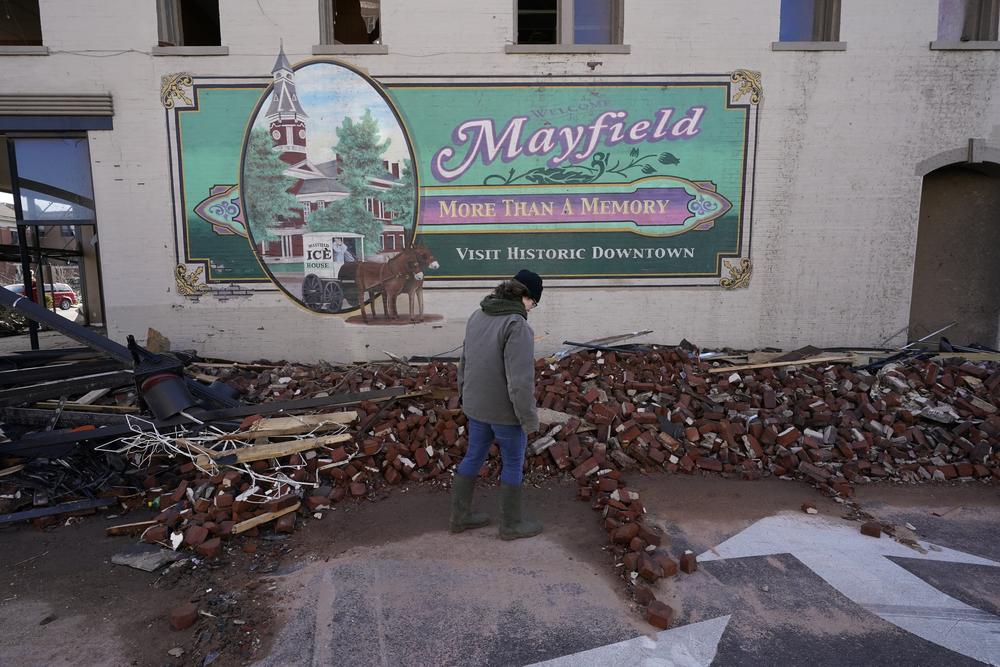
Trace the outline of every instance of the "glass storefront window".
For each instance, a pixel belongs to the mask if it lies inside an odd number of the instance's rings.
[[[73,137],[41,138],[19,137],[14,140],[18,177],[24,221],[29,224],[57,224],[61,222],[69,222],[77,224],[96,223],[90,165],[89,147],[86,139]]]

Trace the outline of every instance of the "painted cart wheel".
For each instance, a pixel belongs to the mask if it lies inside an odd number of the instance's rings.
[[[334,282],[328,282],[323,287],[323,296],[322,300],[328,310],[335,312],[341,310],[341,306],[344,298],[342,289],[338,283]]]
[[[305,278],[302,285],[302,300],[305,305],[311,309],[316,310],[320,309],[323,300],[322,296],[323,286],[321,279],[316,274],[308,274]]]

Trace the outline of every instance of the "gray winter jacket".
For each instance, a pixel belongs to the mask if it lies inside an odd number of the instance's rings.
[[[521,425],[526,433],[538,431],[539,424],[534,395],[534,333],[525,318],[517,314],[493,315],[477,310],[468,320],[464,345],[458,369],[458,386],[464,412],[469,417],[487,423],[507,425]]]

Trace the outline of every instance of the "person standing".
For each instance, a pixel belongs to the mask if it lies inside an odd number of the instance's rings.
[[[528,313],[539,304],[543,288],[542,277],[523,268],[513,279],[502,282],[481,302],[480,307],[468,320],[464,344],[458,370],[458,386],[461,405],[468,420],[468,450],[455,475],[452,488],[450,530],[456,532],[488,525],[490,516],[471,511],[475,481],[495,438],[500,450],[502,463],[500,494],[501,509],[500,538],[506,540],[531,537],[543,531],[540,523],[522,515],[522,484],[527,434],[538,430],[539,424],[534,395],[534,334],[527,321]]]

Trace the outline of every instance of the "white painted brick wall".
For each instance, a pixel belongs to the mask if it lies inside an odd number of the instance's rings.
[[[765,99],[761,106],[752,245],[755,272],[749,289],[727,292],[717,288],[550,289],[531,319],[544,353],[564,341],[650,328],[658,341],[675,342],[684,337],[704,346],[874,345],[907,324],[921,184],[916,164],[977,137],[1000,148],[1000,51],[950,52],[928,50],[937,28],[936,0],[880,0],[843,3],[841,38],[849,44],[846,52],[771,52],[770,43],[777,39],[779,0],[749,3],[732,0],[626,0],[625,42],[631,45],[631,55],[506,55],[503,47],[513,39],[512,0],[383,0],[383,33],[390,55],[342,57],[374,75],[546,75],[591,74],[587,61],[601,61],[594,74],[720,73],[743,67],[763,72]],[[157,35],[153,0],[40,0],[44,40],[53,53],[46,57],[0,57],[0,88],[6,92],[112,92],[115,104],[115,131],[90,133],[110,334],[119,339],[155,326],[179,346],[230,358],[355,359],[380,356],[383,349],[406,354],[435,354],[461,344],[465,319],[485,291],[426,291],[427,311],[444,314],[444,321],[418,326],[364,328],[330,316],[310,315],[278,294],[222,303],[208,297],[196,305],[174,293],[174,241],[164,112],[159,100],[160,75],[183,70],[202,75],[259,75],[269,73],[280,38],[292,63],[309,56],[319,34],[316,2],[309,0],[221,0],[222,36],[229,57],[150,57]]]

